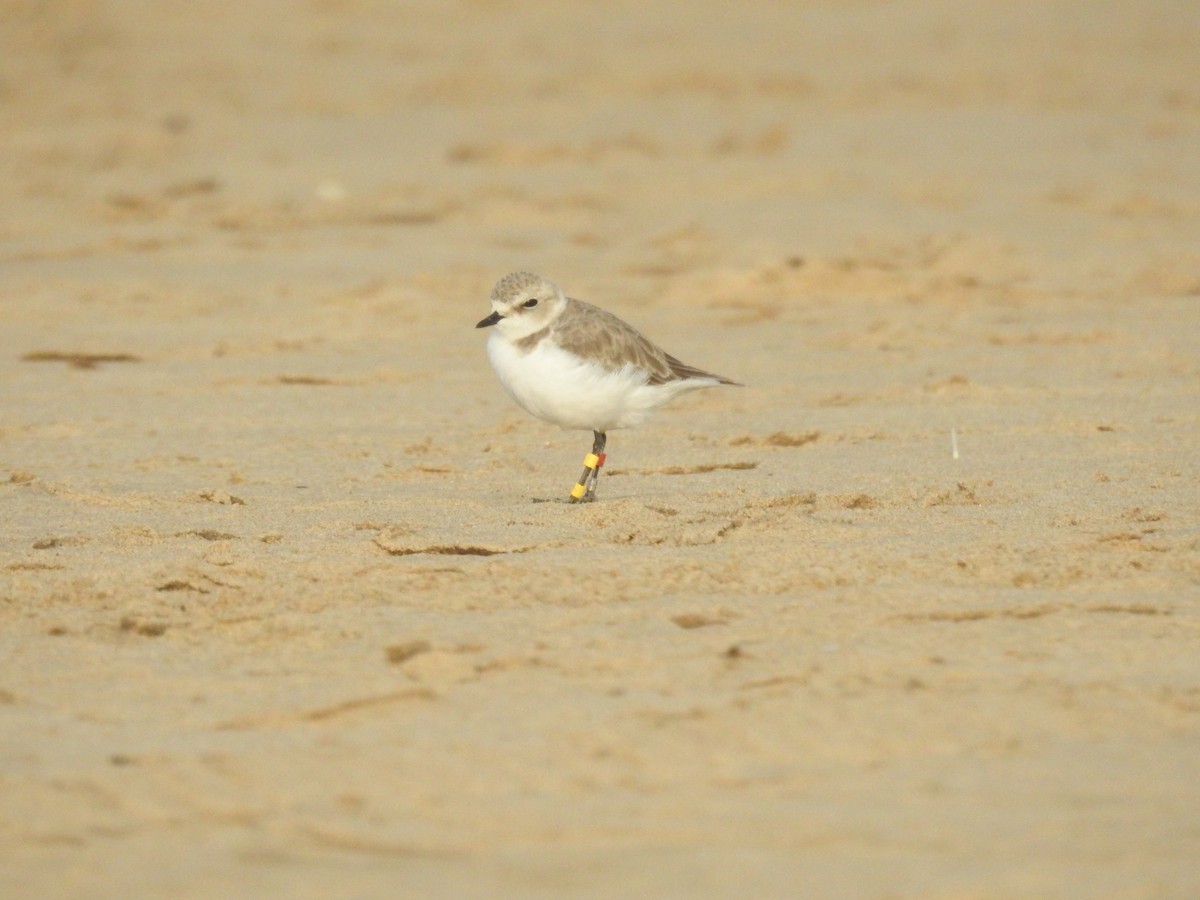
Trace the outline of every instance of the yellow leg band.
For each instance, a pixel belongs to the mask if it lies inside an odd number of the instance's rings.
[[[589,453],[584,460],[584,464],[585,468],[594,469],[596,468],[599,462],[599,456],[593,453]]]
[[[575,499],[580,499],[584,494],[586,490],[585,485],[578,483],[571,489],[570,496]]]

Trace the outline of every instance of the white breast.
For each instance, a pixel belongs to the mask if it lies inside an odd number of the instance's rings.
[[[646,372],[631,366],[609,372],[561,349],[550,340],[544,338],[529,352],[523,352],[498,332],[492,332],[487,345],[489,359],[502,385],[518,404],[534,416],[566,428],[606,431],[637,425],[654,409],[683,392],[716,383],[708,380],[677,381],[662,385],[648,385]]]

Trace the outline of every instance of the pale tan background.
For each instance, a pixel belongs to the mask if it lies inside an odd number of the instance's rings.
[[[438,3],[434,2],[0,2],[0,886],[5,897],[484,896],[1194,897],[1200,894],[1200,15],[1194,2]],[[475,330],[493,280],[529,267],[629,319],[681,358],[748,383],[683,399],[638,431],[613,433],[600,502],[587,508],[531,501],[565,496],[591,438],[528,419],[498,388]]]

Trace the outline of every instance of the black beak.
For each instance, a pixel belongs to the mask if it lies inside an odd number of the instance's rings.
[[[477,323],[475,327],[477,328],[481,328],[493,326],[503,318],[498,312],[492,312],[491,314]]]

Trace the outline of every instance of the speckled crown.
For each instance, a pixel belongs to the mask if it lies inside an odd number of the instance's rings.
[[[491,293],[491,300],[500,303],[508,302],[520,294],[541,287],[548,287],[552,292],[557,290],[553,283],[541,276],[528,272],[522,271],[512,273],[499,280],[494,287]]]

